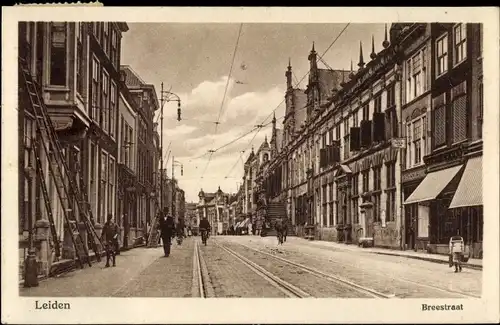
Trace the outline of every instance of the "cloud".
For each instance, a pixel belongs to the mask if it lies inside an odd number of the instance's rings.
[[[193,132],[197,129],[197,127],[184,124],[181,124],[172,129],[168,129],[164,130],[164,136],[176,138],[177,137],[184,136]]]
[[[283,101],[284,91],[276,86],[266,90],[243,92],[247,88],[236,86],[233,79],[229,80],[222,114],[216,132],[215,123],[218,117],[228,77],[221,77],[214,80],[206,80],[195,86],[191,91],[178,94],[181,99],[182,119],[179,123],[176,119],[177,103],[167,103],[164,112],[164,135],[171,144],[172,155],[184,164],[184,176],[179,178],[180,184],[190,199],[195,198],[201,186],[208,192],[216,190],[219,185],[226,191],[234,191],[236,187],[236,182],[241,180],[243,172],[242,160],[245,161],[250,153],[252,145],[256,152],[266,136],[270,141],[271,131],[271,125],[254,132],[248,133],[258,124],[262,123],[265,118],[269,117],[266,122],[271,122],[271,114],[278,104]],[[276,116],[280,117],[284,112],[283,104],[276,112]],[[209,150],[220,149],[213,153],[208,164]],[[252,144],[248,143],[253,139]]]

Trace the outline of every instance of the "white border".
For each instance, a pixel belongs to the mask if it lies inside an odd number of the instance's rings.
[[[2,191],[2,322],[19,323],[150,323],[197,323],[219,322],[234,323],[274,323],[348,322],[381,323],[499,322],[499,212],[498,208],[499,152],[499,118],[498,47],[499,25],[498,8],[272,8],[155,8],[121,7],[33,6],[3,7],[2,16],[2,73],[3,77],[2,90],[2,189],[8,187],[9,191]],[[483,189],[485,222],[484,231],[484,244],[483,299],[413,299],[382,301],[351,299],[307,299],[303,300],[287,299],[216,299],[212,300],[160,298],[141,299],[81,298],[64,299],[72,304],[72,310],[38,312],[34,310],[34,298],[18,297],[17,276],[17,195],[18,191],[17,168],[17,155],[11,154],[17,151],[17,82],[17,21],[41,20],[86,21],[104,20],[134,22],[268,22],[360,23],[410,21],[417,22],[440,21],[484,22],[484,76],[485,94],[484,145]],[[454,304],[464,303],[464,312],[421,312],[421,303]]]

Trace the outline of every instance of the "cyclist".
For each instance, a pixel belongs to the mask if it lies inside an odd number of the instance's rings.
[[[201,220],[200,219],[199,227],[202,238],[202,242],[206,245],[206,242],[208,238],[209,233],[211,229],[210,223],[209,222],[206,217]]]

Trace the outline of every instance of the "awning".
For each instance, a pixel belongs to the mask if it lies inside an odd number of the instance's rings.
[[[483,204],[482,197],[482,156],[480,157],[476,157],[469,159],[465,168],[464,172],[449,208],[456,208],[470,206],[477,206]]]
[[[460,165],[427,174],[423,181],[422,181],[411,195],[405,200],[404,204],[410,204],[432,200],[436,198],[440,194],[462,167],[461,165]]]
[[[247,227],[250,222],[250,218],[248,218],[246,219],[239,224],[239,227],[244,228],[242,227]]]

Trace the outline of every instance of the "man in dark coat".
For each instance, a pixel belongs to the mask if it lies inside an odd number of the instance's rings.
[[[165,257],[168,257],[170,253],[171,241],[174,229],[174,222],[173,218],[169,215],[168,214],[166,218],[160,217],[159,222],[160,220],[160,228],[164,251]]]
[[[102,232],[101,239],[105,246],[106,256],[106,263],[105,267],[110,267],[110,261],[112,258],[113,267],[116,266],[116,251],[119,245],[118,244],[119,228],[117,224],[113,222],[113,216],[110,214],[108,214],[107,221],[104,225]]]

